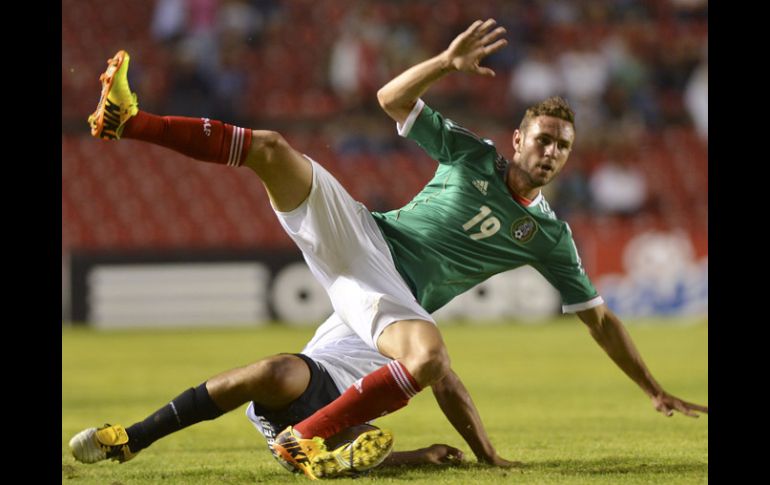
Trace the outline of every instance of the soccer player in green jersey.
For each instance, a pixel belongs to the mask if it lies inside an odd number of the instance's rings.
[[[452,374],[449,355],[431,313],[465,290],[499,272],[529,264],[539,271],[561,292],[564,312],[575,312],[607,355],[643,390],[657,410],[671,417],[675,411],[694,417],[709,409],[668,394],[653,378],[617,316],[608,309],[585,274],[567,223],[557,220],[539,191],[563,169],[575,139],[574,115],[565,101],[554,97],[530,108],[513,134],[513,155],[509,163],[491,144],[427,107],[420,98],[435,81],[452,72],[493,75],[480,61],[505,46],[504,29],[491,20],[477,21],[455,38],[445,51],[403,72],[380,90],[377,97],[386,113],[396,121],[399,133],[414,140],[440,163],[434,177],[410,203],[396,211],[372,214],[358,202],[317,162],[293,149],[278,132],[262,130],[248,130],[205,118],[160,117],[140,110],[126,80],[128,55],[121,50],[110,62],[102,78],[102,95],[95,113],[89,119],[93,136],[110,139],[131,138],[162,145],[200,160],[250,168],[264,184],[279,222],[301,250],[309,267],[329,295],[336,316],[320,326],[313,341],[354,336],[385,359],[374,360],[381,365],[352,383],[338,398],[278,434],[273,447],[285,462],[315,479],[314,463],[329,457],[322,441],[340,432],[406,406],[410,398],[427,386],[437,387]],[[455,411],[449,420],[465,435],[457,423],[473,421],[467,394],[455,389],[446,398]],[[368,464],[380,461],[390,450],[389,435],[381,433],[371,439],[374,445],[362,450]],[[480,450],[480,460],[499,465],[511,464],[491,450]]]

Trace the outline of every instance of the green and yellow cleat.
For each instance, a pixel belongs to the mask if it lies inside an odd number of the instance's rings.
[[[128,443],[129,439],[126,430],[120,425],[112,425],[106,424],[101,428],[89,428],[78,433],[70,440],[69,445],[70,450],[75,459],[83,463],[95,463],[107,459],[111,459],[122,463],[130,460],[138,454],[130,451]]]
[[[102,86],[101,96],[95,112],[89,116],[88,121],[92,136],[104,139],[119,139],[122,133],[125,122],[138,112],[138,106],[136,94],[131,92],[128,82],[127,75],[130,57],[126,51],[120,50],[115,56],[107,61],[108,65],[107,70],[101,74],[100,79]]]

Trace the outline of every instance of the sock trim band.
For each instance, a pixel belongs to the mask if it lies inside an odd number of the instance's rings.
[[[245,129],[240,127],[234,127],[231,142],[228,162],[227,163],[228,166],[236,167],[240,165],[241,156],[245,134]]]
[[[387,365],[390,371],[396,382],[404,393],[407,398],[411,398],[417,394],[417,392],[412,385],[409,379],[402,368],[400,363],[396,361],[392,361]]]

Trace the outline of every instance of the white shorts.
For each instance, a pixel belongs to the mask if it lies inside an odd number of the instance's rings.
[[[318,327],[312,339],[306,344],[301,353],[311,358],[323,366],[341,393],[357,380],[388,364],[391,360],[380,353],[362,340],[349,326],[345,324],[337,314],[333,313],[325,322]]]
[[[392,323],[402,320],[423,320],[435,323],[431,315],[421,307],[396,269],[390,250],[377,224],[367,208],[353,199],[337,180],[314,160],[306,157],[311,162],[313,174],[311,191],[306,200],[297,208],[289,212],[275,211],[281,224],[300,249],[311,271],[326,290],[336,314],[370,348],[377,350],[376,342],[383,330]]]

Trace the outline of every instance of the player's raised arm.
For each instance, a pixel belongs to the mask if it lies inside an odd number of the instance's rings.
[[[708,407],[685,401],[666,392],[653,377],[620,320],[606,305],[602,305],[583,311],[577,312],[578,317],[587,325],[593,338],[616,364],[647,394],[656,410],[668,416],[672,416],[677,411],[692,417],[698,417],[697,412],[708,413]]]
[[[507,40],[499,37],[506,32],[503,27],[492,28],[497,24],[493,18],[485,21],[477,20],[455,38],[447,49],[441,53],[408,69],[392,80],[379,90],[377,95],[380,105],[389,116],[399,123],[404,123],[419,97],[436,81],[451,71],[469,72],[487,76],[495,76],[493,69],[480,66],[480,61],[485,57],[501,49],[507,44]]]

